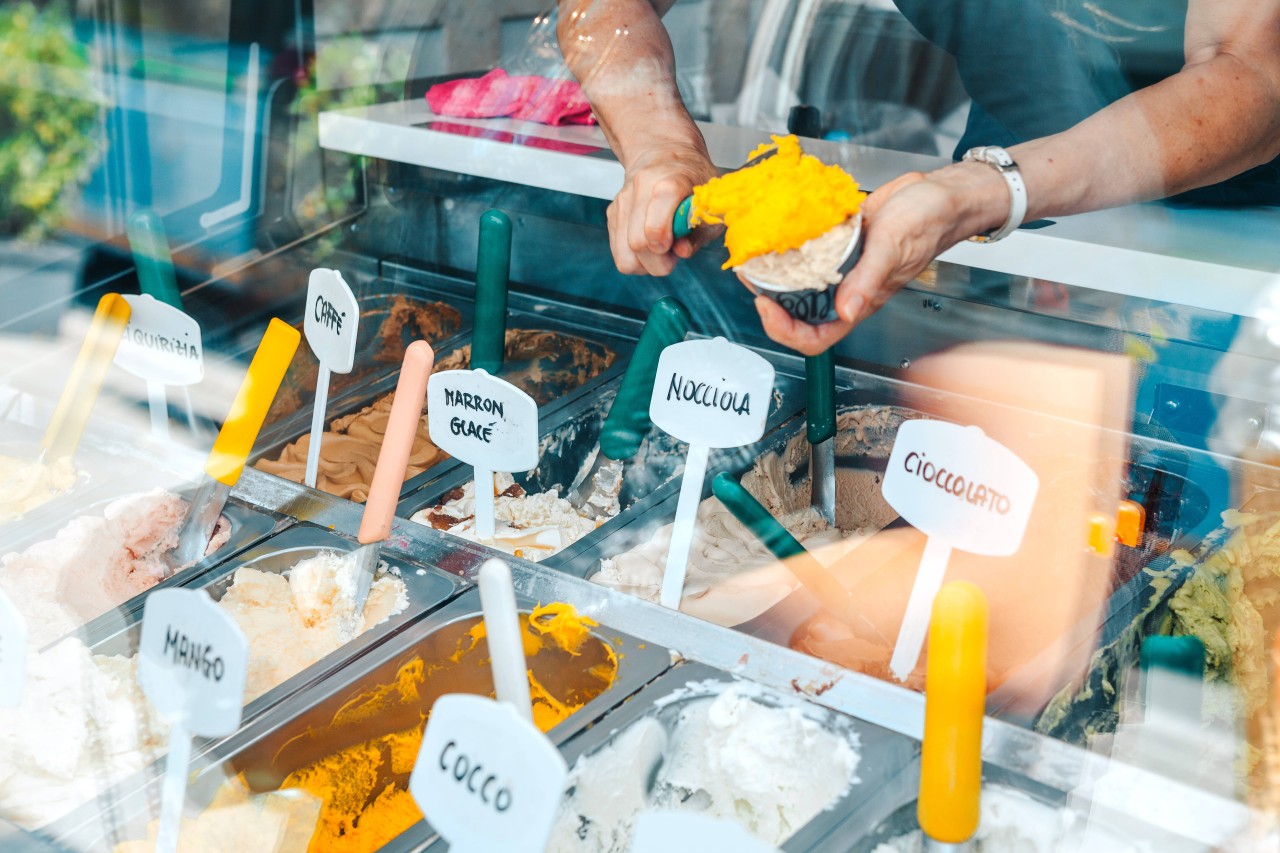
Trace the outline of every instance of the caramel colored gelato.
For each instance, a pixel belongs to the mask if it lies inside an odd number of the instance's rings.
[[[455,622],[428,636],[412,653],[373,672],[360,690],[335,709],[316,708],[290,727],[287,741],[261,743],[256,755],[243,756],[235,762],[243,769],[241,779],[256,791],[298,789],[314,795],[323,803],[317,828],[306,849],[311,853],[358,853],[376,851],[423,818],[407,788],[432,705],[440,695],[459,692],[494,696],[483,620],[475,617]],[[611,647],[590,632],[597,624],[563,603],[551,603],[521,616],[535,724],[546,732],[608,688],[617,676],[618,661]]]
[[[601,344],[554,332],[514,329],[507,332],[504,368],[499,376],[525,391],[542,406],[607,370],[617,355]],[[394,397],[393,392],[358,411],[333,420],[323,437],[317,481],[318,489],[358,502],[366,500]],[[276,460],[259,460],[255,468],[298,482],[303,481],[310,438],[308,433],[286,447]],[[404,479],[410,479],[447,457],[429,438],[427,416],[424,409]],[[469,368],[471,351],[468,344],[436,360],[435,372]]]
[[[351,373],[332,377],[331,394],[347,387],[356,387],[381,365],[401,365],[408,344],[416,340],[426,340],[434,345],[458,333],[462,326],[462,317],[457,309],[442,302],[422,302],[398,293],[387,306],[384,300],[362,300],[358,347],[359,354],[376,348],[371,361],[358,356],[355,368]],[[298,348],[266,419],[267,424],[273,423],[303,409],[309,409],[314,399],[319,363],[309,346]],[[372,318],[382,317],[376,328],[371,324]]]

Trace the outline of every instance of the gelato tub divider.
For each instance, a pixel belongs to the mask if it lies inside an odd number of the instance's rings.
[[[478,590],[473,588],[365,650],[325,678],[308,679],[308,684],[247,720],[238,732],[197,752],[188,793],[188,815],[193,803],[207,804],[224,781],[240,774],[253,792],[272,791],[292,772],[349,747],[423,723],[423,710],[445,693],[493,691],[487,667],[459,663],[449,670],[449,655],[457,655],[470,627],[482,619]],[[52,827],[54,838],[76,849],[101,848],[108,830],[112,840],[145,837],[146,824],[158,814],[162,761]],[[614,681],[547,733],[554,743],[561,744],[663,672],[671,664],[668,650],[601,625],[590,630],[596,641],[611,646],[618,662]],[[421,820],[382,850],[417,850],[435,835]],[[395,692],[406,672],[414,672],[415,660],[444,664],[442,670],[423,670],[419,689]],[[551,694],[576,688],[555,683],[555,669],[538,672]],[[581,678],[595,663],[595,656],[589,647],[582,651]],[[540,602],[518,593],[517,606],[525,613]],[[361,711],[375,697],[389,698],[374,714]],[[335,731],[334,719],[345,713]],[[536,670],[536,655],[529,663]]]

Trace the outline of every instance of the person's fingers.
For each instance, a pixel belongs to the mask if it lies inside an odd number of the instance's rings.
[[[644,213],[644,229],[649,251],[656,254],[665,253],[672,248],[673,235],[672,222],[674,213],[680,204],[693,188],[687,182],[669,175],[654,182],[650,189]]]
[[[626,215],[627,219],[626,228],[626,242],[631,251],[639,257],[644,253],[651,251],[645,231],[645,211],[647,204],[647,197],[643,188],[637,184],[632,187],[629,194]]]
[[[676,257],[672,252],[662,253],[642,252],[636,256],[647,274],[657,276],[667,276],[674,270],[676,263]]]
[[[623,193],[607,208],[608,233],[611,252],[618,271],[627,275],[644,274],[645,270],[640,264],[634,252],[631,251],[626,238],[626,209]]]
[[[705,246],[719,238],[725,228],[721,225],[704,223],[693,229],[688,236],[677,239],[673,247],[673,251],[679,258],[686,259],[690,258]]]
[[[852,328],[852,324],[842,321],[815,326],[796,320],[774,301],[762,295],[757,297],[754,303],[767,336],[773,341],[806,355],[819,355],[840,341]]]
[[[873,225],[867,232],[862,256],[840,284],[836,296],[836,309],[843,321],[854,324],[860,319],[867,304],[874,304],[874,298],[888,283],[891,276],[898,266],[899,260],[896,243],[889,230],[883,226],[878,232]]]

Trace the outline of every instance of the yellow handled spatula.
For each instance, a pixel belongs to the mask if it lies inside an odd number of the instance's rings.
[[[925,697],[925,719],[917,816],[929,853],[961,851],[979,825],[982,775],[981,745],[986,693],[986,668],[988,629],[988,608],[985,596],[976,585],[966,582],[951,582],[942,587],[935,598],[930,622]]]
[[[359,549],[354,553],[356,585],[354,600],[355,613],[362,613],[368,598],[379,561],[382,543],[390,534],[396,507],[425,403],[428,383],[434,363],[434,352],[426,341],[418,340],[407,347],[385,432],[358,532]]]
[[[53,461],[73,456],[77,448],[131,316],[130,305],[117,293],[108,293],[100,299],[67,383],[41,441],[40,456],[42,461]]]
[[[168,560],[171,571],[195,563],[202,558],[231,491],[238,481],[262,426],[300,341],[299,330],[277,319],[272,319],[254,356],[224,424],[219,432],[205,466],[205,476],[193,497],[179,535],[178,545]]]

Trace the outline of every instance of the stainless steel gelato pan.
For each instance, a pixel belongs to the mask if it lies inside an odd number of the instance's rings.
[[[400,808],[384,809],[378,802],[402,806],[408,796],[403,790],[429,710],[437,697],[454,692],[492,694],[485,641],[474,639],[471,630],[482,623],[478,593],[472,590],[366,652],[341,670],[282,702],[196,760],[188,793],[188,815],[197,815],[231,785],[248,798],[286,787],[313,791],[319,777],[340,787],[371,785],[378,797],[333,795],[317,829],[327,833],[346,820],[344,808],[359,812],[367,825],[400,826],[405,814]],[[554,646],[530,656],[530,669],[545,694],[577,709],[547,732],[554,742],[561,743],[623,701],[669,666],[669,651],[601,626],[592,629],[575,655]],[[117,840],[146,838],[146,824],[157,814],[158,778],[132,780],[99,799],[96,813],[81,812],[59,839],[78,849],[99,849]],[[421,820],[408,822],[384,850],[412,849],[431,833]],[[538,602],[518,596],[520,610],[537,613]],[[617,666],[611,679],[600,673]],[[410,759],[408,768],[396,756]]]

